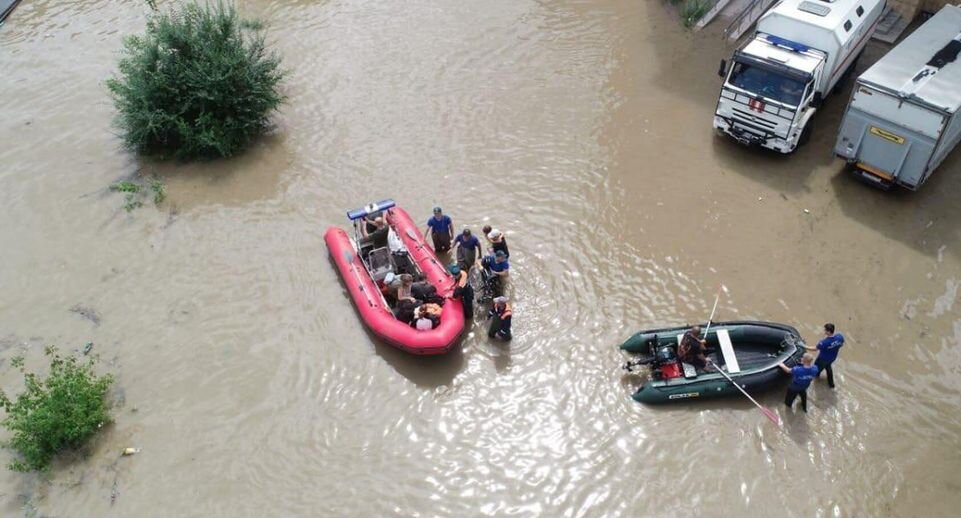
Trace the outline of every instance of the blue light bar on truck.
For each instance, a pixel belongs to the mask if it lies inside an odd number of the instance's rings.
[[[787,48],[795,52],[803,53],[811,49],[810,47],[796,42],[768,34],[764,36],[768,42],[774,45]]]
[[[395,206],[394,200],[390,199],[372,203],[364,207],[352,210],[347,212],[347,216],[351,221],[366,217],[371,214],[389,209]]]

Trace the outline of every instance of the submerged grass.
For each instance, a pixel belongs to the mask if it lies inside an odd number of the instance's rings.
[[[687,28],[693,27],[713,6],[713,0],[685,0],[680,9],[680,15],[682,20],[682,24]],[[680,0],[674,0],[675,3]]]

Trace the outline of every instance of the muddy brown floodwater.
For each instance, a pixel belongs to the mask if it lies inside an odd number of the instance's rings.
[[[115,421],[81,459],[64,460],[46,476],[0,473],[0,516],[474,516],[727,516],[749,511],[758,516],[953,516],[961,504],[961,203],[961,155],[957,151],[918,193],[880,193],[850,180],[830,152],[846,96],[829,99],[810,145],[789,159],[749,150],[712,135],[711,119],[718,90],[717,61],[732,50],[714,30],[691,36],[661,2],[488,0],[483,2],[244,1],[240,10],[269,20],[271,41],[290,71],[277,131],[237,159],[183,167],[145,163],[120,148],[103,80],[113,72],[123,36],[143,29],[143,2],[26,0],[0,30],[0,381],[9,392],[21,383],[9,360],[19,353],[39,367],[46,342],[74,350],[91,340],[117,381]],[[515,338],[509,347],[490,343],[476,325],[456,353],[433,359],[413,358],[370,339],[348,301],[321,239],[327,225],[345,225],[344,210],[389,196],[424,221],[433,205],[442,205],[458,225],[491,223],[509,232],[514,264]],[[639,378],[623,375],[618,344],[636,329],[704,320],[719,284],[727,287],[717,318],[758,318],[791,323],[810,341],[827,320],[849,337],[838,365],[838,390],[815,383],[808,416],[783,412],[780,389],[759,396],[785,418],[780,432],[743,400],[645,408],[628,398]],[[139,170],[157,173],[168,183],[169,201],[127,213],[106,186]],[[127,445],[143,449],[133,457],[118,456]],[[885,50],[873,46],[862,70]]]

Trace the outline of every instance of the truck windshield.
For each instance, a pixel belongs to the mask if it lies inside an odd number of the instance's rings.
[[[746,91],[789,105],[796,106],[800,104],[805,87],[805,82],[757,65],[743,62],[736,62],[733,67],[729,79],[729,83]]]

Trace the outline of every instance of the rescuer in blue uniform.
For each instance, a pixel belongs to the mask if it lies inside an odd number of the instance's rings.
[[[831,389],[835,387],[832,365],[837,359],[840,349],[844,345],[845,339],[841,333],[835,331],[835,326],[831,323],[826,323],[823,328],[825,336],[815,347],[805,346],[805,349],[812,351],[818,351],[818,355],[814,364],[818,370],[818,377],[822,371],[826,371],[828,384]]]
[[[802,358],[802,365],[797,365],[792,368],[788,368],[783,362],[779,363],[779,367],[784,371],[792,376],[792,380],[787,390],[784,403],[787,407],[791,408],[796,397],[800,395],[802,411],[807,412],[807,398],[806,391],[810,384],[818,376],[818,368],[813,365],[814,359],[811,354],[805,353]]]

